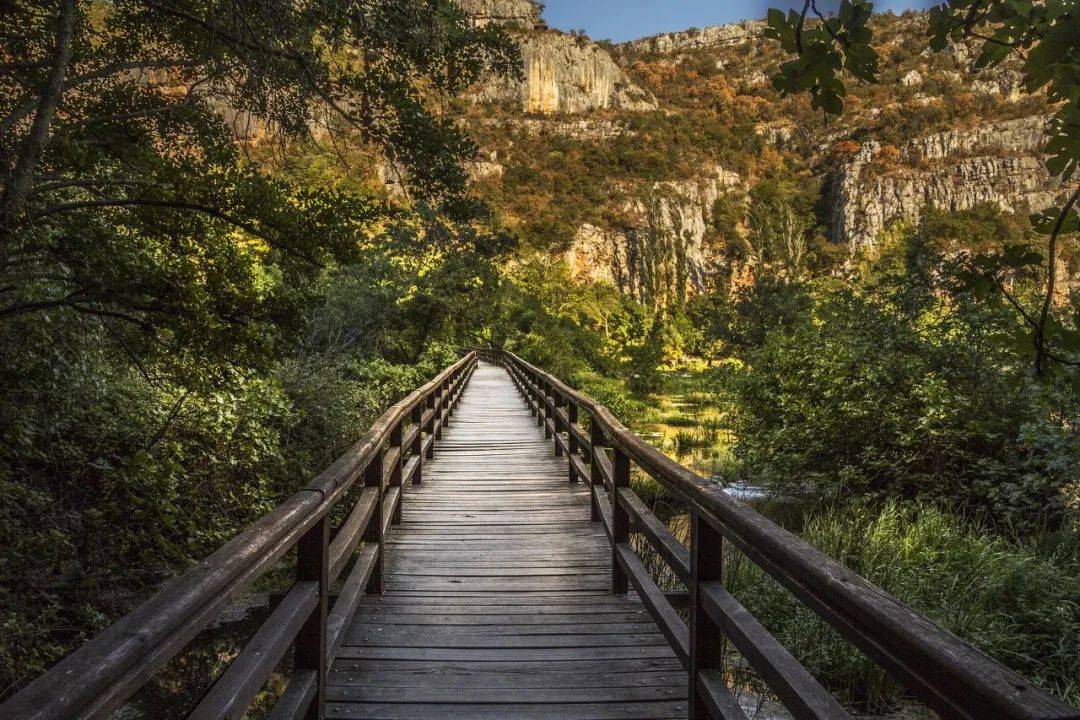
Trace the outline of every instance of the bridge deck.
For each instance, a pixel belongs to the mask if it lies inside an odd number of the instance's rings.
[[[327,714],[329,718],[424,718],[587,720],[686,717],[686,674],[646,610],[635,598],[610,595],[610,547],[601,525],[590,522],[587,486],[568,484],[566,459],[557,458],[503,368],[480,364],[439,444],[436,459],[424,465],[424,487],[407,489],[402,523],[388,535],[386,595],[364,598],[330,671]]]

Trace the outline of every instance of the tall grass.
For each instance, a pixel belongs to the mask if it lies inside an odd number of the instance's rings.
[[[1013,541],[976,530],[945,509],[925,504],[906,505],[892,502],[876,509],[861,502],[814,512],[807,520],[801,533],[804,539],[923,614],[1030,679],[1074,703],[1080,702],[1080,559],[1075,538]],[[779,585],[741,555],[733,554],[727,566],[727,584],[754,615],[820,680],[854,706],[876,712],[894,705],[902,698],[901,689],[870,660],[848,644]]]

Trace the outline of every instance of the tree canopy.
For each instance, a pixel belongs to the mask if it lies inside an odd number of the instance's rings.
[[[460,92],[485,73],[520,73],[518,47],[499,29],[471,29],[459,7],[446,0],[322,0],[300,6],[287,0],[119,0],[109,3],[62,0],[57,3],[11,2],[0,6],[0,322],[53,307],[128,323],[160,343],[163,329],[182,334],[177,347],[199,344],[231,353],[261,320],[285,318],[291,296],[323,265],[355,259],[359,238],[387,210],[372,195],[294,183],[263,170],[243,156],[253,137],[264,143],[333,142],[336,133],[352,133],[381,152],[402,174],[415,199],[454,220],[468,222],[478,207],[463,200],[466,180],[461,164],[476,152],[473,143],[438,111],[440,97]]]

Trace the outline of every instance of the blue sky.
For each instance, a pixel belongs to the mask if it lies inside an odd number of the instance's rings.
[[[551,26],[563,30],[584,29],[591,38],[622,41],[659,33],[764,17],[768,7],[801,7],[801,2],[745,0],[546,0],[544,17]],[[927,8],[937,3],[930,0],[881,0],[874,5],[878,10],[893,10],[898,12],[908,8]],[[834,5],[838,4],[827,0],[818,7]]]

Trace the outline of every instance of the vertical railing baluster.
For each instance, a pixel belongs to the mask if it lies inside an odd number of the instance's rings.
[[[418,402],[412,409],[410,418],[413,426],[416,430],[410,451],[417,459],[417,466],[412,479],[412,485],[422,485],[422,476],[424,460],[423,455],[423,436],[422,417],[424,409],[424,403]]]
[[[438,385],[436,408],[434,419],[434,435],[437,440],[441,439],[442,435],[443,420],[443,416],[445,412],[445,393],[446,381],[442,380]]]
[[[390,475],[389,486],[398,488],[399,496],[392,518],[392,524],[400,524],[402,519],[403,497],[403,481],[402,472],[404,456],[406,450],[403,446],[403,428],[404,418],[397,421],[390,434],[389,441],[391,447],[398,450],[396,461]]]
[[[374,511],[363,533],[362,538],[365,544],[378,543],[378,551],[367,589],[368,594],[380,595],[384,593],[385,585],[384,574],[385,550],[383,517],[385,501],[385,488],[382,480],[383,476],[382,469],[385,452],[385,448],[380,447],[369,462],[364,472],[364,486],[370,488],[377,488],[378,492]]]
[[[545,380],[542,385],[543,398],[542,399],[544,411],[543,416],[543,422],[545,439],[552,439],[553,436],[552,427],[555,424],[551,421],[554,415],[553,406],[552,388],[549,382]]]
[[[440,415],[442,427],[447,427],[449,423],[450,407],[452,403],[453,389],[453,377],[450,377],[445,380],[444,385],[442,399],[442,407]],[[442,434],[440,429],[439,438],[441,439]]]
[[[629,516],[619,501],[619,488],[630,487],[630,461],[627,455],[616,446],[613,450],[612,466],[613,476],[609,496],[612,518],[612,536],[611,540],[612,550],[612,594],[626,594],[628,590],[628,579],[618,558],[617,547],[621,544],[629,542]]]
[[[329,519],[324,514],[317,523],[303,535],[297,546],[296,578],[298,582],[314,582],[318,584],[318,604],[300,630],[294,643],[294,665],[297,670],[311,670],[317,673],[316,695],[312,700],[305,715],[305,720],[321,720],[325,717],[327,665],[327,636],[329,549]]]
[[[597,419],[593,415],[590,425],[590,476],[589,480],[590,486],[590,517],[594,523],[602,518],[597,498],[598,487],[604,487],[604,480],[597,461],[597,456],[604,451],[606,444],[606,439]]]
[[[529,402],[530,414],[534,416],[539,415],[539,406],[535,403],[534,380],[532,372],[527,369],[524,372],[523,382],[525,387],[525,391],[526,397]]]
[[[695,511],[691,508],[691,574],[689,586],[689,645],[690,655],[688,672],[689,690],[689,720],[709,720],[710,713],[698,690],[697,678],[701,671],[711,669],[723,669],[724,632],[709,615],[701,610],[700,585],[712,581],[722,581],[722,535]]]
[[[567,427],[568,437],[568,455],[571,461],[569,464],[569,480],[572,484],[578,482],[578,477],[573,464],[572,460],[579,452],[579,445],[573,427],[578,421],[578,409],[577,405],[573,400],[569,400],[567,406],[567,413],[568,423]]]
[[[542,379],[538,374],[532,377],[534,390],[533,394],[536,405],[537,415],[537,427],[543,427],[546,415],[546,409],[544,404],[545,392]]]
[[[436,396],[438,388],[434,388],[426,398],[426,409],[431,411],[431,415],[422,431],[427,433],[429,437],[435,437],[435,426],[436,404],[437,400]],[[431,442],[424,457],[429,460],[434,458],[434,442]]]
[[[553,402],[554,406],[553,414],[554,422],[554,431],[556,436],[561,436],[565,429],[560,415],[559,410],[565,406],[566,402],[561,392],[555,389]],[[558,438],[555,444],[555,453],[556,457],[563,457],[563,450]]]
[[[458,383],[464,372],[464,369],[460,369],[452,374],[449,380],[448,399],[448,404],[446,412],[447,424],[449,423],[449,418],[454,415],[454,409],[456,405],[458,389]]]

